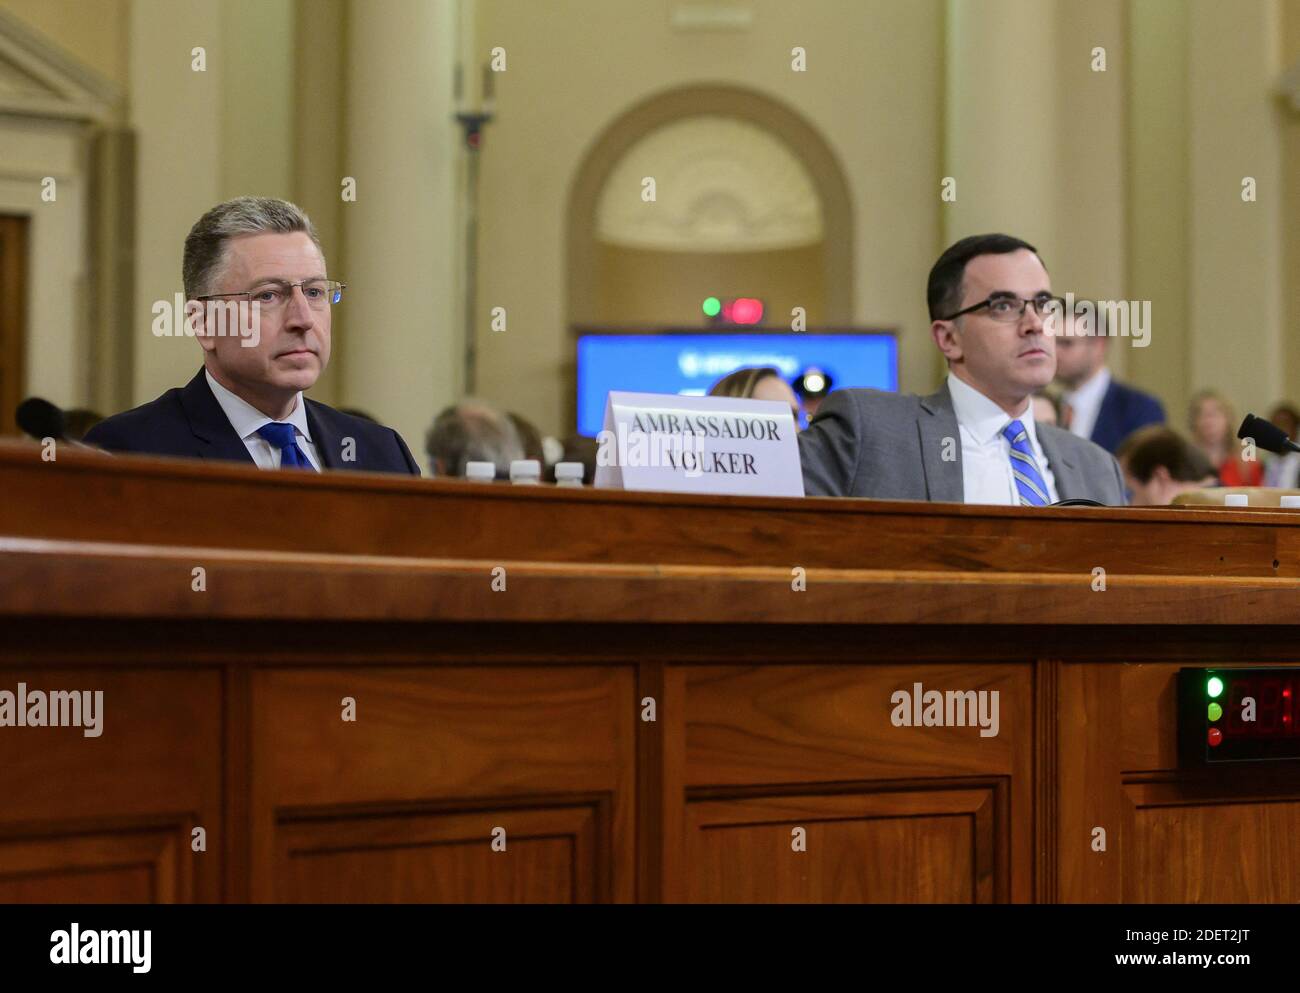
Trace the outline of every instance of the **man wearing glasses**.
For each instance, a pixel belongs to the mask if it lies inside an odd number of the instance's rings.
[[[345,284],[328,278],[322,249],[310,220],[297,206],[279,199],[243,197],[212,207],[192,228],[185,242],[182,268],[188,327],[202,346],[204,366],[187,386],[170,390],[156,400],[103,421],[87,434],[84,441],[112,451],[250,462],[264,469],[292,468],[307,471],[346,469],[419,475],[419,469],[401,437],[391,429],[340,412],[303,396],[324,371],[330,356],[332,311],[342,300]]]
[[[1008,235],[992,234],[965,238],[944,251],[930,272],[927,290],[932,338],[949,365],[947,379],[937,392],[925,397],[852,389],[832,392],[799,440],[806,494],[1031,506],[1044,506],[1066,499],[1086,499],[1111,506],[1126,503],[1122,473],[1114,458],[1098,446],[1061,429],[1033,422],[1031,394],[1050,383],[1056,370],[1054,336],[1060,331],[1064,302],[1052,293],[1048,274],[1034,247]]]

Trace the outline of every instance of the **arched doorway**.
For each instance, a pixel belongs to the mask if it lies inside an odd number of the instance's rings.
[[[847,183],[836,157],[819,133],[791,108],[760,93],[738,87],[702,86],[671,90],[644,101],[613,122],[594,143],[576,173],[569,197],[567,244],[567,317],[570,325],[619,320],[612,297],[627,303],[626,319],[643,322],[648,301],[667,286],[693,298],[700,274],[738,288],[746,280],[776,279],[785,264],[803,268],[806,279],[781,283],[817,297],[813,304],[818,321],[847,324],[852,314],[852,206]],[[672,177],[691,187],[690,203],[658,201],[644,204],[652,211],[663,205],[651,222],[638,225],[610,210],[610,183],[639,182],[636,173],[655,160]],[[711,191],[688,154],[655,155],[655,133],[672,128],[680,141],[701,141],[715,164],[737,181],[728,189],[725,175]],[[637,191],[618,189],[622,204],[634,206]],[[647,285],[638,287],[632,274],[644,275]],[[685,241],[699,244],[701,250],[683,250]],[[671,190],[656,189],[656,197],[671,196]],[[658,142],[661,150],[674,147],[670,140]],[[682,312],[679,300],[670,313]],[[740,244],[752,235],[754,244]]]

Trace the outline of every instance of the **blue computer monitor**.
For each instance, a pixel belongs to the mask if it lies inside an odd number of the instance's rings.
[[[862,387],[894,391],[898,389],[898,357],[896,337],[891,332],[819,330],[799,333],[785,331],[616,333],[580,332],[577,338],[577,428],[580,435],[595,436],[602,430],[607,394],[612,391],[705,395],[714,382],[740,367],[774,366],[788,382],[812,365],[830,374],[835,388]]]

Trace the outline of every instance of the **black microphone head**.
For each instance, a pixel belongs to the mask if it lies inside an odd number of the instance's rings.
[[[1273,453],[1283,454],[1300,449],[1288,439],[1284,431],[1268,421],[1251,414],[1246,414],[1237,434],[1238,439],[1253,439],[1257,447]]]
[[[65,428],[63,411],[52,403],[37,397],[31,397],[20,403],[16,410],[16,420],[19,427],[23,432],[38,440],[49,437],[58,440],[65,440]]]

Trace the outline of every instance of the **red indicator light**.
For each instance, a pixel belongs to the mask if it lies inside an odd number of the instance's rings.
[[[1222,740],[1222,732],[1216,728],[1211,728],[1208,733],[1208,742],[1211,747],[1218,746]]]
[[[1285,698],[1289,698],[1291,696],[1291,692],[1290,688],[1284,688],[1281,695]]]
[[[761,322],[763,315],[763,305],[760,300],[753,298],[738,298],[731,301],[724,312],[731,322],[738,325],[756,325]]]

